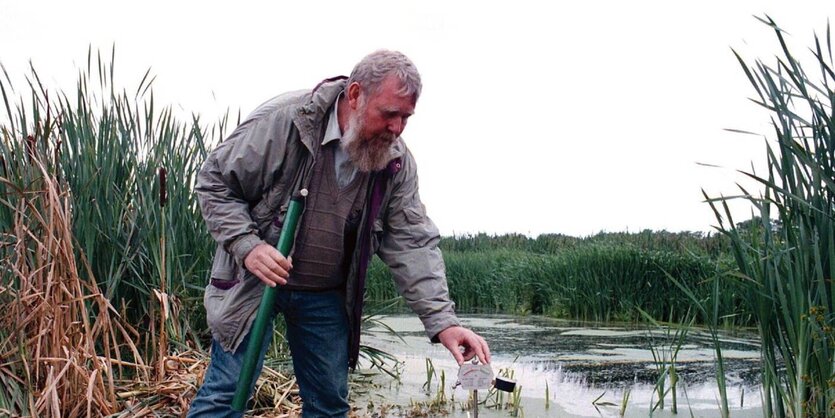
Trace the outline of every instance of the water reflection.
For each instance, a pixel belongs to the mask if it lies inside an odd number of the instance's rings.
[[[547,416],[617,416],[625,391],[631,391],[626,416],[647,416],[651,406],[658,398],[653,388],[659,374],[650,346],[654,348],[657,356],[669,358],[678,347],[676,367],[680,381],[677,393],[679,413],[689,415],[688,410],[698,411],[698,416],[718,416],[718,393],[715,380],[713,343],[708,333],[697,329],[689,330],[685,342],[679,348],[675,341],[675,330],[553,320],[548,317],[462,316],[462,322],[486,338],[493,353],[493,368],[511,370],[522,389],[524,415],[528,417]],[[426,381],[426,357],[431,358],[438,373],[443,370],[447,378],[446,390],[461,404],[468,394],[459,389],[451,390],[458,367],[442,346],[429,344],[419,320],[411,314],[380,317],[381,322],[396,330],[404,341],[390,334],[382,327],[373,327],[363,339],[363,343],[394,354],[406,363],[400,384],[382,382],[382,389],[365,395],[372,400],[405,403],[425,400],[437,392],[437,378],[429,395],[421,387]],[[729,402],[736,416],[759,416],[760,405],[758,381],[760,364],[757,340],[753,334],[739,333],[720,337],[725,364]],[[480,417],[506,417],[508,412],[480,410]],[[656,411],[653,416],[665,416],[669,411],[671,399],[668,394],[664,411]],[[468,416],[466,412],[452,411],[451,416]],[[549,408],[545,409],[547,392]],[[597,409],[592,403],[598,398]]]

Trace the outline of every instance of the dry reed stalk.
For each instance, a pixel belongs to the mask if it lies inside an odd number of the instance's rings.
[[[166,286],[154,291],[160,317],[152,313],[149,324],[160,329],[151,331],[154,354],[146,365],[137,344],[143,335],[128,324],[100,291],[85,255],[76,249],[71,227],[72,206],[68,187],[63,189],[33,152],[28,156],[35,179],[22,189],[6,178],[0,176],[0,181],[11,193],[2,203],[14,210],[13,228],[0,241],[0,249],[3,254],[0,279],[0,303],[4,307],[0,316],[0,383],[13,384],[19,397],[14,403],[11,412],[0,408],[0,414],[44,417],[163,416],[184,416],[203,378],[208,362],[207,354],[201,352],[169,353],[166,329],[179,314],[181,306],[179,298],[166,292]],[[296,381],[266,367],[259,384],[255,417],[299,416],[301,408]]]
[[[169,316],[169,306],[167,293],[154,289],[153,292],[160,304],[159,323],[159,335],[158,339],[156,368],[157,372],[157,382],[162,381],[165,377],[165,363],[168,344],[166,326]],[[160,244],[164,247],[164,239]],[[164,273],[161,278],[164,282]]]
[[[165,380],[141,381],[137,380],[116,395],[127,407],[116,416],[123,418],[148,415],[157,416],[184,416],[193,397],[202,382],[209,360],[207,353],[192,350],[182,353],[175,353],[165,357]],[[270,418],[300,416],[301,404],[295,379],[286,376],[266,366],[261,376],[258,380],[255,407],[251,414],[253,418],[259,417]]]
[[[125,327],[119,323],[118,314],[100,292],[92,275],[82,279],[79,274],[70,223],[72,219],[68,193],[62,190],[34,153],[30,153],[30,169],[39,176],[25,190],[15,189],[10,180],[0,179],[9,189],[16,190],[12,248],[5,252],[2,301],[5,307],[0,314],[0,324],[7,332],[3,346],[13,348],[4,354],[3,373],[23,383],[27,399],[21,404],[28,405],[31,416],[48,417],[99,417],[117,412],[121,409],[116,400],[116,383],[113,375],[114,357],[121,367],[131,363],[134,375],[142,376],[146,369]],[[132,363],[121,360],[121,353],[124,349],[134,354]]]

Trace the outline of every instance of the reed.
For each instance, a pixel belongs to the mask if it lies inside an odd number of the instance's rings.
[[[766,142],[766,169],[764,173],[742,172],[761,186],[762,192],[751,192],[741,187],[738,196],[707,199],[719,220],[718,230],[729,239],[738,271],[731,276],[744,287],[743,300],[746,308],[754,317],[760,332],[763,362],[763,392],[764,416],[775,417],[835,416],[833,382],[835,358],[833,328],[835,293],[832,278],[835,271],[835,126],[835,77],[829,25],[824,38],[815,37],[806,65],[788,47],[785,33],[769,16],[759,19],[775,32],[781,54],[768,63],[758,58],[751,65],[738,53],[734,52],[756,94],[752,100],[770,113],[773,125],[773,142]],[[737,228],[727,204],[730,199],[742,199],[750,203],[759,221],[746,229]]]
[[[650,329],[648,334],[653,363],[658,373],[655,385],[655,391],[658,396],[658,400],[651,408],[651,412],[658,408],[664,409],[666,396],[671,395],[671,412],[676,415],[678,411],[677,393],[679,378],[677,373],[678,355],[682,347],[686,342],[688,333],[695,323],[696,316],[687,311],[681,324],[677,325],[663,326],[645,312],[639,309],[641,313],[649,323],[653,325],[661,336],[661,341],[656,342],[656,332]],[[666,385],[669,378],[669,386]]]
[[[204,227],[192,190],[194,177],[208,145],[218,140],[225,129],[225,120],[206,128],[196,116],[188,123],[178,122],[170,108],[155,107],[147,73],[132,95],[114,86],[115,66],[89,51],[86,70],[81,70],[76,91],[50,93],[33,68],[28,77],[30,94],[17,98],[6,73],[0,84],[5,110],[0,117],[0,301],[5,308],[0,315],[0,378],[0,414],[15,416],[131,416],[156,413],[168,416],[182,415],[207,364],[200,344],[207,336],[202,309],[202,290],[214,245]],[[292,382],[265,370],[265,384],[283,390],[281,409],[292,398],[298,411],[298,398],[292,395]]]
[[[2,89],[10,121],[2,126],[3,138],[0,156],[6,163],[4,174],[18,184],[29,181],[20,167],[26,163],[26,156],[17,150],[21,148],[47,156],[47,171],[58,179],[68,192],[72,207],[71,233],[77,243],[76,258],[83,254],[89,265],[89,271],[82,272],[84,278],[97,277],[104,296],[123,310],[129,322],[136,325],[154,339],[141,343],[144,352],[155,353],[168,343],[181,345],[187,341],[200,344],[194,329],[205,329],[195,315],[208,268],[214,245],[205,228],[192,189],[197,171],[209,145],[218,141],[226,126],[224,119],[211,127],[202,127],[196,117],[189,123],[179,123],[171,108],[156,107],[150,88],[152,79],[145,75],[133,94],[115,89],[115,65],[88,51],[87,68],[80,73],[76,90],[70,93],[49,94],[33,68],[29,77],[31,86],[30,112],[23,111],[23,98],[15,111],[8,106],[11,87],[3,82]],[[7,229],[12,213],[0,211],[0,226]],[[167,179],[163,191],[162,172]]]
[[[427,393],[431,393],[432,381],[435,376],[436,378],[436,371],[432,362],[431,358],[427,357],[425,358],[426,376],[426,380],[421,388]]]
[[[116,392],[120,383],[130,375],[149,380],[149,371],[134,342],[137,331],[125,322],[91,278],[83,278],[90,269],[84,258],[77,262],[71,226],[73,208],[67,190],[49,171],[44,154],[37,148],[29,145],[9,151],[18,156],[16,178],[4,174],[0,179],[4,194],[1,202],[8,215],[9,228],[2,231],[2,269],[0,273],[0,301],[4,308],[0,316],[0,376],[4,389],[0,399],[0,410],[9,415],[53,417],[95,416],[107,415],[118,411]]]
[[[623,417],[625,416],[626,411],[631,393],[631,389],[627,388],[626,388],[623,393],[619,409],[618,416]]]
[[[719,249],[714,257],[717,239],[710,236],[711,245],[705,245],[706,238],[689,237],[674,243],[663,231],[656,242],[650,232],[639,234],[610,234],[571,240],[571,245],[563,245],[564,236],[552,241],[546,238],[523,239],[516,236],[488,238],[444,238],[441,246],[451,248],[444,251],[450,293],[459,311],[472,312],[526,314],[542,314],[556,317],[592,320],[642,320],[635,307],[640,308],[655,318],[671,321],[681,320],[684,311],[675,308],[691,303],[666,276],[670,273],[690,285],[703,298],[712,291],[706,281],[731,260]],[[367,299],[374,301],[397,297],[387,268],[376,258],[369,272]],[[730,321],[746,322],[748,318],[737,313],[741,298],[737,283],[723,283],[723,315]]]

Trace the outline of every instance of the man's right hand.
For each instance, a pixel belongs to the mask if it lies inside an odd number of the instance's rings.
[[[285,285],[289,276],[289,272],[292,268],[292,260],[284,257],[276,248],[267,244],[259,244],[248,254],[244,261],[245,267],[252,273],[268,286],[273,287],[277,285]]]

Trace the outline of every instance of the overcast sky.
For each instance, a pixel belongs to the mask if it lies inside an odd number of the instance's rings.
[[[88,1],[0,0],[0,61],[14,79],[23,80],[30,58],[45,83],[55,89],[74,90],[78,69],[85,65],[88,45],[106,52],[116,43],[116,84],[134,90],[148,67],[157,78],[154,85],[155,100],[212,120],[226,109],[245,114],[270,97],[288,90],[311,88],[323,78],[347,73],[363,55],[379,48],[398,49],[411,57],[423,75],[424,92],[403,136],[418,160],[422,200],[444,235],[471,233],[559,233],[584,237],[601,231],[682,230],[709,231],[716,222],[700,192],[732,194],[742,177],[734,172],[764,161],[764,138],[730,133],[726,127],[770,134],[769,114],[746,99],[754,93],[732,53],[732,47],[748,59],[773,57],[780,50],[773,31],[753,18],[768,13],[789,33],[789,41],[800,55],[813,43],[813,32],[825,35],[827,20],[835,15],[835,1],[522,1],[267,1]],[[707,168],[697,163],[716,164],[725,168]],[[22,94],[24,83],[16,82],[17,92]]]

